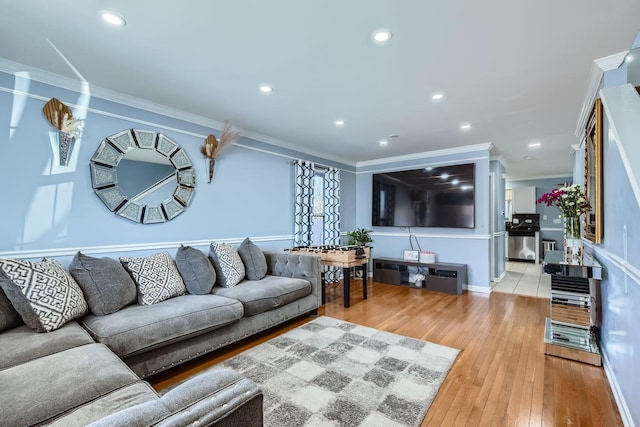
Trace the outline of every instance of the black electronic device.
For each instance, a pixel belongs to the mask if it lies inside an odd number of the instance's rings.
[[[372,226],[424,227],[475,228],[475,163],[430,167],[373,174],[372,219]]]

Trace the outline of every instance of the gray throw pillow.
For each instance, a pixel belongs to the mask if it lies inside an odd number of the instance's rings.
[[[265,256],[261,249],[247,238],[238,246],[238,252],[245,268],[246,276],[247,280],[260,280],[266,276],[267,270],[267,264]]]
[[[16,327],[24,323],[23,322],[18,312],[14,308],[12,304],[3,291],[0,287],[0,332]]]
[[[16,310],[28,326],[39,332],[48,332],[59,328],[68,321],[82,316],[89,311],[81,289],[59,261],[44,258],[40,263],[14,259],[0,259],[0,286]],[[53,302],[51,295],[56,296]]]
[[[78,252],[69,266],[69,271],[82,290],[92,313],[96,315],[104,315],[113,313],[136,301],[137,292],[134,281],[119,261],[108,257],[100,258],[91,257]]]
[[[180,245],[182,246],[177,250],[175,258],[177,268],[185,284],[189,294],[200,295],[209,294],[215,283],[216,279],[216,272],[208,257],[201,251],[193,247]]]
[[[242,261],[236,249],[232,246],[226,243],[222,243],[212,242],[210,246],[209,257],[215,269],[218,282],[222,287],[232,287],[238,284],[245,276],[245,269]]]

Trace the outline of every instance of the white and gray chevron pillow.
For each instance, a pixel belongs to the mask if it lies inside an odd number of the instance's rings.
[[[186,294],[186,287],[173,259],[168,252],[162,252],[146,257],[121,257],[120,260],[124,266],[130,273],[134,280],[138,291],[138,303],[141,305],[151,305],[168,299],[177,296]]]
[[[209,256],[216,271],[218,282],[222,287],[232,287],[238,284],[245,276],[245,268],[241,258],[235,247],[225,243],[212,242],[210,246]]]

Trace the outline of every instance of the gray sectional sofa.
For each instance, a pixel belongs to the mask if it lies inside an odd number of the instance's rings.
[[[306,313],[316,313],[321,303],[320,261],[316,256],[264,252],[268,274],[260,280],[244,280],[232,287],[224,288],[217,286],[209,293],[200,295],[187,294],[173,297],[151,305],[130,304],[110,314],[98,315],[90,313],[70,321],[50,332],[40,333],[16,320],[16,314],[5,296],[0,292],[0,389],[1,426],[57,425],[62,426],[118,426],[177,425],[262,426],[262,392],[255,384],[230,369],[209,370],[184,382],[163,395],[154,391],[144,378],[240,340]],[[7,297],[12,291],[5,275],[0,281]]]

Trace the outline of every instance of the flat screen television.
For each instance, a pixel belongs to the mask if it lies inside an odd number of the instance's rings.
[[[463,164],[431,167],[409,170],[373,174],[372,226],[421,227],[475,228],[475,186],[474,163]]]

